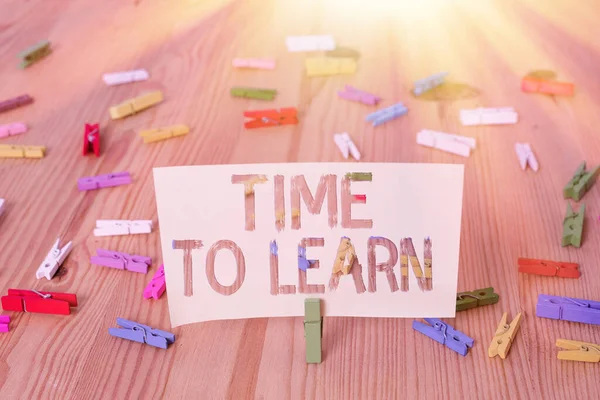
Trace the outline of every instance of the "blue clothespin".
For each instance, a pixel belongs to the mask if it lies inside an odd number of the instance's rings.
[[[413,321],[413,329],[418,331],[423,334],[440,343],[465,357],[469,348],[473,348],[474,340],[463,333],[455,330],[454,328],[438,319],[432,318],[425,318],[423,319],[431,325],[425,324],[417,321]]]
[[[117,323],[121,328],[109,328],[109,334],[112,336],[150,345],[150,346],[167,349],[168,345],[174,343],[175,339],[175,335],[169,332],[158,330],[138,323],[133,321],[126,320],[121,318],[117,318]]]
[[[298,267],[300,270],[307,271],[308,268],[310,268],[310,261],[306,259],[306,248],[302,246],[298,245]]]
[[[402,103],[399,103],[394,105],[377,111],[370,114],[366,116],[366,121],[372,122],[373,126],[377,126],[396,118],[405,114],[409,111]]]
[[[441,72],[415,82],[415,87],[412,92],[417,96],[418,96],[429,90],[430,90],[444,83],[445,78],[448,74],[448,72]]]

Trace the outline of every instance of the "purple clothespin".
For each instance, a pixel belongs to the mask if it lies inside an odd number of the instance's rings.
[[[298,267],[300,270],[307,271],[308,268],[310,268],[310,261],[306,259],[306,248],[302,246],[298,246]]]
[[[92,256],[90,262],[97,265],[140,273],[147,273],[148,268],[151,263],[151,258],[137,255],[128,255],[130,254],[101,249],[97,249],[97,256]]]
[[[112,336],[150,345],[150,346],[167,349],[168,345],[174,343],[175,339],[175,335],[169,332],[158,330],[138,323],[133,321],[126,320],[121,318],[117,318],[117,325],[123,328],[109,328],[109,334]]]
[[[272,240],[270,243],[270,253],[273,255],[277,256],[278,254],[278,246],[275,240]]]
[[[9,316],[4,315],[0,316],[0,332],[9,332],[9,328],[10,316]]]
[[[463,333],[455,330],[454,328],[438,319],[432,318],[425,318],[423,319],[431,325],[425,324],[417,321],[413,321],[413,329],[418,331],[423,334],[453,350],[465,357],[469,348],[473,348],[474,340]]]
[[[536,316],[538,317],[590,324],[600,325],[600,302],[566,297],[555,296],[540,294],[538,298],[538,302],[536,308]]]
[[[364,104],[372,105],[376,105],[382,99],[370,93],[356,89],[349,85],[345,85],[345,91],[338,91],[338,96],[344,99],[354,101],[358,101]]]
[[[80,178],[78,181],[78,187],[79,191],[84,191],[117,186],[128,184],[132,183],[131,177],[129,172],[120,172],[90,177]]]
[[[158,269],[154,276],[145,289],[143,295],[145,299],[151,299],[149,298],[159,299],[166,290],[166,284],[164,270],[164,263]]]

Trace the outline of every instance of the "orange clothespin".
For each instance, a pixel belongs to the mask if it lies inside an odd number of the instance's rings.
[[[557,358],[561,360],[567,360],[585,362],[600,362],[600,345],[578,341],[562,339],[556,339],[556,346],[568,350],[562,350],[558,352]]]
[[[519,258],[518,260],[519,272],[538,275],[549,276],[556,276],[564,278],[578,278],[582,275],[578,269],[579,265],[575,263],[558,262],[546,260]]]
[[[573,96],[574,94],[575,87],[573,83],[555,81],[535,78],[533,77],[526,77],[522,79],[522,84],[521,88],[523,92],[536,93],[567,96]]]
[[[522,314],[519,312],[510,324],[507,323],[507,319],[508,313],[504,312],[502,317],[488,350],[488,356],[492,358],[498,355],[503,359],[506,358],[520,325]]]
[[[293,108],[282,108],[279,110],[274,109],[266,110],[248,111],[244,112],[244,117],[251,118],[253,119],[244,123],[245,129],[248,129],[285,125],[298,124],[297,115],[297,109],[292,107]]]

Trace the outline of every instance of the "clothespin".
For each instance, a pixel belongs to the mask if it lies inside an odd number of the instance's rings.
[[[0,102],[0,112],[8,111],[25,105],[33,103],[33,98],[26,94]]]
[[[83,141],[83,150],[82,154],[85,155],[92,152],[98,157],[100,154],[100,139],[99,124],[85,124],[85,127]]]
[[[164,140],[171,138],[187,135],[189,132],[189,128],[185,125],[177,125],[173,126],[141,131],[139,134],[143,139],[144,143],[151,143]]]
[[[233,67],[240,68],[249,68],[262,69],[273,70],[275,67],[275,60],[269,59],[259,59],[253,58],[249,59],[235,58],[232,63]]]
[[[562,350],[558,352],[557,357],[560,360],[565,360],[585,362],[592,362],[596,363],[600,362],[600,345],[578,341],[562,339],[556,339],[556,346],[568,350]]]
[[[305,65],[308,78],[309,77],[328,76],[337,75],[352,74],[356,72],[357,64],[355,58],[337,58],[315,57],[305,59]]]
[[[554,95],[573,96],[575,87],[573,83],[562,82],[532,77],[524,77],[522,80],[521,91],[528,93],[536,93]]]
[[[583,323],[587,324],[600,325],[600,302],[574,298],[555,296],[540,294],[538,300],[536,307],[536,316],[539,317],[566,321]]]
[[[537,172],[539,166],[534,154],[529,144],[527,143],[515,143],[515,148],[519,161],[522,170],[526,170],[528,164],[531,169]]]
[[[51,314],[66,315],[70,315],[70,307],[77,307],[77,298],[75,294],[66,293],[40,292],[32,290],[8,289],[8,295],[0,297],[2,308],[6,311],[15,311]]]
[[[445,78],[448,74],[448,72],[441,72],[415,82],[415,87],[412,92],[417,96],[419,96],[424,93],[444,83]]]
[[[17,135],[20,134],[27,132],[28,129],[26,124],[21,122],[15,122],[17,123],[13,123],[4,125],[0,125],[0,138]]]
[[[151,299],[149,298],[159,299],[166,290],[166,285],[164,269],[164,264],[159,267],[157,271],[149,283],[146,287],[143,293],[144,299]]]
[[[495,293],[493,287],[488,287],[490,288],[479,289],[469,292],[463,292],[457,293],[456,304],[456,311],[462,311],[474,308],[481,306],[494,304],[499,301],[499,295]]]
[[[345,159],[348,159],[349,154],[357,161],[359,161],[361,156],[360,153],[351,139],[347,132],[343,132],[345,133],[334,134],[334,141],[336,145],[342,154]]]
[[[386,108],[384,108],[370,114],[366,116],[366,121],[371,122],[374,127],[399,117],[407,113],[408,109],[401,103],[398,103],[394,105]]]
[[[307,260],[306,255],[306,248],[302,246],[298,246],[298,268],[306,272],[310,267],[311,264],[309,260]]]
[[[555,276],[565,278],[579,278],[581,274],[578,269],[579,265],[575,263],[558,262],[545,260],[518,258],[518,271],[523,273],[547,276]]]
[[[245,196],[248,196],[255,193],[254,190],[254,185],[258,183],[262,183],[268,181],[267,177],[264,175],[257,175],[246,179],[242,181],[244,185],[244,192]]]
[[[64,261],[69,254],[72,249],[72,243],[71,241],[61,248],[59,248],[60,238],[56,240],[56,241],[50,251],[47,255],[44,260],[40,265],[36,273],[36,278],[40,279],[44,276],[47,280],[51,280],[55,274],[57,270]]]
[[[251,121],[247,121],[244,125],[246,129],[250,129],[283,125],[294,125],[298,123],[297,116],[297,112],[296,108],[281,108],[279,111],[275,109],[251,111],[244,112],[244,117],[251,118],[253,119]]]
[[[345,47],[337,47],[336,45],[336,48],[332,50],[324,52],[327,57],[331,57],[352,58],[356,59],[360,58],[360,54],[358,51],[351,48]]]
[[[22,60],[18,68],[24,69],[30,66],[34,63],[49,55],[52,51],[50,47],[50,42],[46,40],[43,40],[38,43],[28,48],[22,52],[18,55]]]
[[[344,99],[352,101],[357,101],[369,105],[377,105],[381,98],[376,96],[373,94],[363,91],[357,89],[349,85],[345,85],[344,91],[338,91],[338,96]]]
[[[422,130],[417,133],[416,142],[421,145],[440,150],[465,157],[469,157],[472,149],[475,149],[476,145],[476,139],[470,137],[429,130]]]
[[[84,191],[117,186],[128,184],[132,182],[129,172],[118,172],[109,174],[94,176],[96,177],[90,177],[80,178],[78,181],[78,187],[79,191]]]
[[[108,332],[111,336],[146,344],[158,348],[167,349],[168,345],[174,343],[175,339],[175,335],[169,332],[151,328],[151,327],[121,318],[117,318],[117,325],[123,328],[109,328]]]
[[[97,249],[97,256],[92,256],[90,260],[91,264],[104,266],[106,267],[146,274],[149,266],[151,265],[152,258],[138,255],[132,255],[125,253],[101,249]]]
[[[322,346],[323,324],[323,318],[321,312],[321,300],[316,298],[305,298],[305,310],[304,327],[306,343],[306,363],[321,363],[322,359]]]
[[[10,317],[5,315],[1,315],[0,318],[0,332],[9,332],[9,327]]]
[[[109,86],[119,85],[133,82],[142,81],[149,79],[149,73],[144,69],[140,69],[138,70],[125,71],[121,72],[107,73],[103,74],[103,81]]]
[[[273,89],[246,88],[240,87],[232,87],[231,90],[231,96],[236,97],[249,98],[261,100],[274,100],[277,93],[277,91]]]
[[[350,180],[353,181],[372,181],[372,173],[368,172],[353,172],[351,173],[347,173],[345,174],[345,178]]]
[[[576,201],[580,200],[594,183],[600,171],[600,164],[589,171],[585,171],[586,163],[584,160],[579,166],[571,179],[563,189],[563,195],[565,199],[570,198]]]
[[[5,200],[1,198],[0,199],[0,217],[3,214],[4,210],[4,206]]]
[[[472,348],[474,343],[474,339],[461,332],[456,330],[451,326],[436,318],[423,318],[429,325],[414,320],[412,325],[413,329],[444,345],[450,349],[458,353],[464,357],[467,353],[469,348]]]
[[[522,313],[518,313],[511,323],[507,325],[507,312],[504,312],[488,350],[488,355],[491,359],[499,354],[502,359],[506,358],[521,322]]]
[[[506,107],[504,108],[487,108],[465,109],[460,110],[460,117],[462,125],[467,126],[486,125],[509,124],[515,124],[518,120],[518,115],[512,107]]]
[[[355,257],[356,259],[356,254],[349,238],[343,237],[339,246],[336,258],[334,264],[332,272],[334,274],[341,272],[344,275],[348,275],[354,263]]]
[[[129,99],[120,104],[110,107],[109,111],[112,119],[118,119],[123,118],[144,110],[163,101],[163,96],[161,91],[155,91],[137,97],[132,99]]]
[[[136,234],[144,234],[151,233],[152,227],[152,220],[96,220],[96,229],[94,229],[94,234],[96,237],[125,235]]]
[[[46,146],[16,145],[0,145],[0,158],[43,158],[45,154]]]
[[[583,229],[584,220],[585,204],[582,204],[577,212],[572,211],[571,204],[567,203],[567,211],[563,223],[562,247],[571,245],[578,248],[581,246]]]
[[[336,46],[333,36],[329,35],[309,35],[305,36],[290,36],[286,37],[286,45],[289,52],[298,52],[321,51],[327,51],[334,50]]]

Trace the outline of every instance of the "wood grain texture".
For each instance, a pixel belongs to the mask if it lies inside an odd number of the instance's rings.
[[[584,198],[587,210],[584,243],[580,249],[559,246],[566,203],[560,192],[582,159],[593,165],[599,164],[600,41],[599,6],[596,1],[474,0],[449,1],[261,0],[16,1],[4,0],[0,8],[0,100],[27,93],[35,97],[35,104],[0,115],[0,124],[26,120],[31,131],[0,142],[48,146],[44,160],[0,160],[0,197],[7,199],[7,209],[0,219],[0,288],[4,295],[9,287],[77,293],[80,303],[72,317],[12,313],[11,332],[0,335],[0,399],[56,398],[325,399],[461,398],[568,399],[598,398],[600,365],[557,361],[554,340],[560,338],[600,343],[599,327],[535,318],[535,304],[539,292],[598,300],[600,188],[596,184]],[[159,228],[151,234],[127,237],[93,238],[95,219],[157,219],[151,167],[229,163],[341,161],[331,135],[348,130],[366,161],[466,163],[458,290],[494,287],[501,297],[498,304],[459,313],[451,325],[475,338],[474,349],[464,358],[412,330],[410,319],[329,318],[325,321],[323,364],[306,365],[302,317],[209,322],[176,328],[177,342],[166,351],[110,337],[107,332],[119,316],[169,331],[167,300],[145,301],[141,293],[160,263]],[[304,53],[286,53],[286,35],[331,34],[340,44],[362,52],[355,76],[308,79],[303,70]],[[482,92],[478,98],[454,102],[417,101],[409,95],[412,81],[440,71],[450,71],[449,79],[476,87]],[[347,83],[383,97],[382,108],[402,100],[410,110],[407,116],[373,129],[364,119],[370,107],[337,99],[336,92]],[[415,145],[416,132],[424,128],[477,137],[478,146],[469,160]],[[534,69],[556,70],[559,80],[577,83],[574,99],[521,94],[519,78]],[[96,247],[152,256],[154,264],[146,276],[89,265]],[[462,128],[457,111],[478,106],[514,106],[521,119],[515,126]],[[301,115],[299,125],[249,131],[243,130],[243,110],[295,106]],[[503,312],[524,312],[524,321],[507,360],[487,358],[487,348]],[[517,257],[579,262],[583,276],[577,280],[517,274]],[[149,90],[163,90],[164,103],[129,118],[111,122],[107,108]],[[53,281],[34,279],[37,267],[57,237],[74,241],[74,249]],[[81,193],[76,188],[77,178],[129,169],[135,179],[133,185]],[[138,135],[139,130],[182,123],[191,126],[190,135],[146,146]],[[25,71],[17,69],[17,53],[44,38],[52,41],[53,54]],[[147,67],[151,80],[117,87],[105,87],[101,73]],[[85,122],[101,124],[102,157],[80,156],[82,135]],[[279,94],[273,103],[230,98],[231,86],[275,87]],[[540,163],[540,172],[521,172],[513,147],[516,142],[530,142]],[[234,57],[276,57],[275,71],[234,70],[230,65]]]

